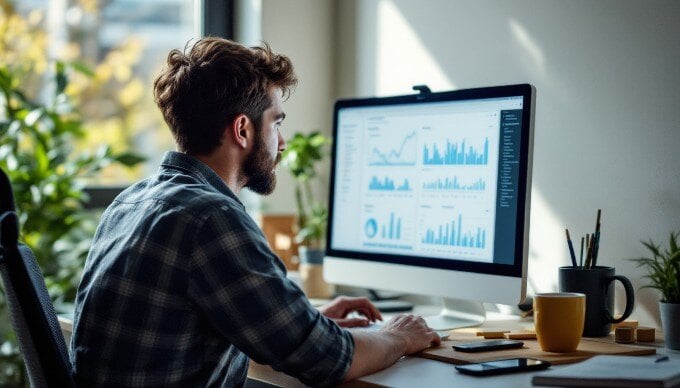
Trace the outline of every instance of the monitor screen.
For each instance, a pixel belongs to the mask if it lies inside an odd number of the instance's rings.
[[[327,256],[358,260],[516,277],[522,277],[525,271],[530,154],[532,87],[528,85],[513,85],[418,95],[338,101],[335,107]]]

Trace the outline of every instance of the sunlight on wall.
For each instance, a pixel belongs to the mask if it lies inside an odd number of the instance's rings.
[[[531,294],[539,292],[550,292],[558,290],[557,277],[558,267],[569,265],[569,259],[566,252],[566,242],[562,223],[553,211],[538,188],[534,186],[532,190],[529,250],[529,257],[528,288],[527,293]]]
[[[532,188],[530,235],[528,286],[528,293],[558,291],[557,277],[558,267],[570,264],[566,249],[566,243],[563,226],[564,222],[559,219],[552,209],[539,188],[534,184]],[[510,33],[514,40],[525,55],[517,56],[523,59],[523,66],[538,79],[545,83],[549,83],[546,71],[546,60],[544,52],[526,28],[515,19],[510,18],[508,22]]]
[[[565,251],[566,247],[565,235],[562,227],[563,223],[552,210],[539,188],[534,184],[532,188],[531,219],[530,227],[528,289],[529,294],[540,292],[558,291],[557,273],[559,266],[569,265],[569,259]],[[510,18],[508,22],[510,33],[514,40],[526,55],[517,57],[523,58],[523,64],[528,72],[536,72],[542,81],[547,82],[545,54],[539,45],[526,28],[515,19]]]
[[[519,44],[525,51],[531,61],[530,65],[534,65],[541,74],[541,75],[545,75],[546,69],[545,62],[545,56],[543,51],[529,33],[525,27],[515,20],[511,18],[509,21],[510,30],[512,35]]]
[[[377,6],[376,83],[376,93],[379,95],[408,93],[415,84],[426,84],[434,90],[448,90],[456,88],[444,70],[455,71],[446,64],[441,65],[428,50],[417,33],[391,0],[380,0]],[[539,189],[534,187],[532,193],[528,293],[557,291],[558,287],[556,280],[558,267],[569,264],[564,237],[563,224],[552,210]],[[544,79],[546,74],[546,60],[543,51],[527,29],[514,19],[509,19],[510,34],[523,52],[526,59],[524,65],[530,72],[538,72]]]
[[[436,60],[430,53],[417,34],[391,0],[381,0],[378,4],[377,32],[376,85],[376,93],[379,95],[411,93],[413,85],[426,84],[433,90],[448,90],[456,88]]]
[[[428,50],[412,27],[391,0],[381,0],[378,5],[376,76],[376,91],[377,95],[408,93],[413,85],[424,83],[428,85],[434,90],[444,90],[455,89],[455,86],[435,58]],[[530,293],[556,291],[558,287],[556,280],[557,267],[569,264],[567,255],[564,251],[565,245],[564,233],[561,222],[552,210],[540,191],[534,187],[532,193],[532,202],[529,263],[529,278],[528,289]],[[541,75],[545,75],[545,57],[543,51],[525,28],[515,20],[509,19],[510,32],[519,46],[526,54],[527,62],[525,66],[532,71],[538,71]]]

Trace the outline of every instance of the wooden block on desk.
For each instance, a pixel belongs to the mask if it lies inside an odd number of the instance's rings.
[[[505,333],[503,338],[516,340],[527,339],[536,339],[536,333],[534,332],[530,332],[526,331],[528,332],[515,332]]]
[[[614,330],[619,327],[628,327],[635,328],[639,326],[639,322],[636,320],[625,320],[625,321],[618,323],[612,325],[612,330]]]
[[[485,338],[486,339],[500,339],[504,338],[504,334],[510,332],[510,330],[486,329],[488,330],[480,330],[476,332],[476,336],[481,336]]]
[[[619,343],[631,343],[635,342],[635,327],[617,327],[615,331],[615,341]]]
[[[494,333],[490,334],[488,334],[483,336],[484,339],[505,339],[504,334]]]
[[[635,329],[636,333],[637,342],[654,342],[655,340],[655,329],[650,327],[638,327]]]

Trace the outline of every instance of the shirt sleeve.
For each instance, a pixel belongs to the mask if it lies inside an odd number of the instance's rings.
[[[285,268],[280,260],[271,250],[262,232],[245,212],[231,208],[222,208],[209,214],[196,234],[195,249],[192,259],[189,295],[214,328],[230,342],[256,362],[269,365],[275,369],[296,377],[308,385],[329,385],[339,383],[349,369],[353,357],[354,341],[348,331],[342,329],[311,306],[303,292],[285,276]]]

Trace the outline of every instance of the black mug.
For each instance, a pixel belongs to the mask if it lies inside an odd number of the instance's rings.
[[[559,268],[559,286],[560,292],[574,292],[586,294],[586,310],[583,337],[599,337],[609,335],[613,323],[619,323],[629,317],[633,310],[634,304],[634,289],[629,279],[620,275],[615,275],[615,268],[598,266],[587,269],[569,266]],[[618,280],[623,284],[626,297],[626,305],[623,315],[617,319],[613,318],[614,306],[614,280]]]

